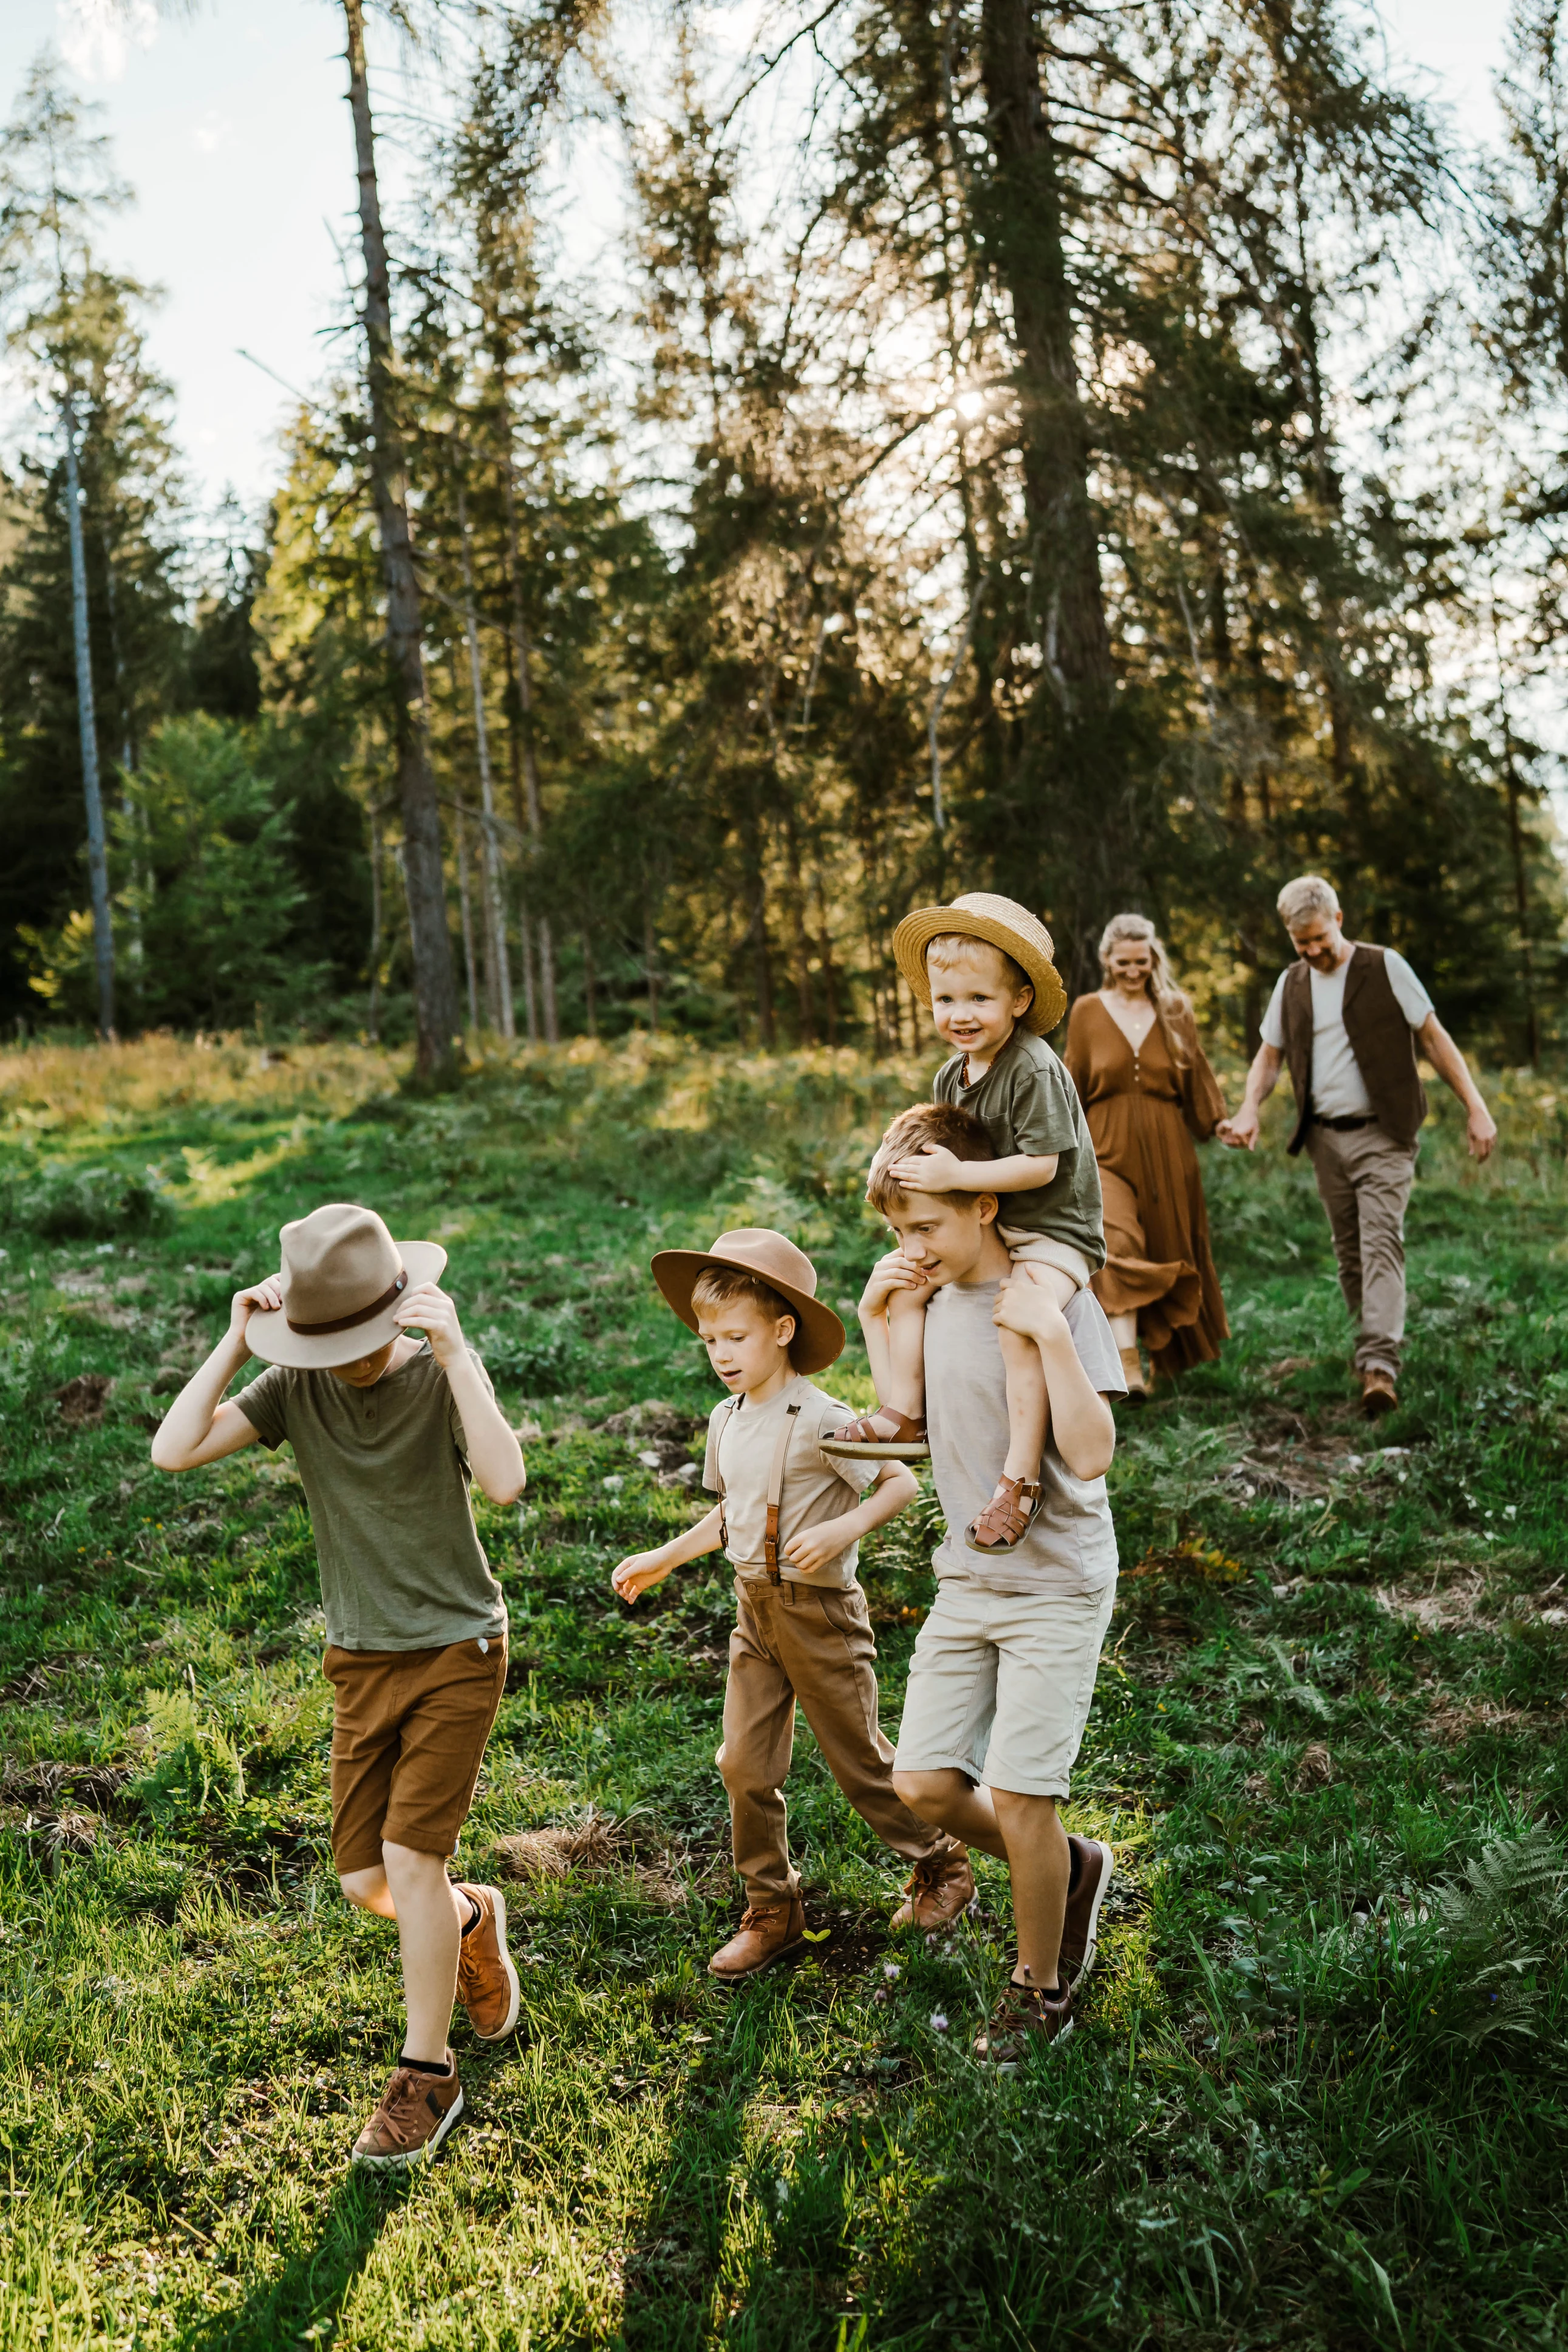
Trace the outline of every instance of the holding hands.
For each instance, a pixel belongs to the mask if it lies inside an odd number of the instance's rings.
[[[1014,1265],[1010,1279],[1000,1288],[993,1314],[994,1325],[1046,1345],[1066,1338],[1070,1347],[1070,1335],[1063,1311],[1050,1287],[1036,1276],[1035,1270],[1026,1261]]]
[[[861,1316],[878,1318],[886,1314],[892,1299],[902,1295],[911,1294],[916,1304],[924,1307],[934,1287],[927,1272],[913,1264],[900,1250],[893,1250],[876,1262],[858,1303]]]
[[[634,1604],[643,1592],[655,1587],[668,1576],[675,1563],[665,1557],[665,1547],[631,1555],[620,1562],[612,1573],[612,1587],[618,1597],[629,1604]]]

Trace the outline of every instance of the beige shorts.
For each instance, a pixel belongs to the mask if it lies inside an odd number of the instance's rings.
[[[998,1223],[996,1230],[1013,1260],[1047,1265],[1069,1276],[1077,1291],[1089,1288],[1095,1271],[1082,1253],[1070,1244],[1030,1231]]]
[[[1091,1594],[1001,1595],[950,1577],[941,1581],[935,1604],[920,1630],[910,1667],[894,1768],[909,1773],[956,1769],[973,1782],[1019,1794],[1065,1799],[1092,1699],[1101,1647],[1114,1601],[1115,1583]]]

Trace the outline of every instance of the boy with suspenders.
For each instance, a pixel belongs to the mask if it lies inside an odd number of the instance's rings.
[[[716,1979],[731,1983],[764,1969],[805,1938],[799,1880],[789,1861],[784,1795],[797,1702],[841,1790],[879,1835],[914,1866],[893,1927],[941,1928],[961,1915],[974,1892],[965,1848],[920,1822],[895,1793],[890,1777],[893,1750],[879,1727],[874,1637],[856,1572],[858,1538],[905,1508],[918,1492],[913,1474],[900,1463],[832,1459],[821,1446],[852,1412],[809,1380],[844,1349],[844,1326],[818,1298],[812,1262],[780,1233],[751,1228],[721,1234],[709,1252],[661,1251],[651,1268],[668,1304],[702,1339],[714,1371],[731,1393],[710,1416],[703,1486],[719,1499],[704,1518],[666,1546],[625,1559],[613,1573],[614,1590],[629,1603],[685,1562],[721,1548],[734,1564],[738,1618],[731,1640],[719,1763],[730,1799],[734,1860],[744,1885],[747,1906],[738,1930],[708,1964]]]

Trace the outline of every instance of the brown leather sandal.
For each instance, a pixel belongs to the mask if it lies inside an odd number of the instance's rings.
[[[924,1418],[910,1417],[896,1408],[881,1406],[873,1413],[860,1417],[820,1441],[820,1451],[826,1455],[855,1459],[915,1462],[930,1459],[930,1449]],[[879,1417],[896,1423],[895,1434],[886,1436],[872,1425]]]
[[[991,1500],[965,1530],[965,1541],[970,1549],[984,1552],[1011,1551],[1023,1539],[1040,1505],[1040,1484],[1003,1475]]]

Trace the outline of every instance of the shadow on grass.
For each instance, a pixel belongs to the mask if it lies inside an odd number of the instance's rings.
[[[766,1984],[734,1990],[732,2024],[709,2063],[689,2084],[658,2181],[625,2260],[622,2315],[613,2352],[693,2352],[720,2339],[737,2352],[814,2352],[838,2333],[848,2213],[848,2142],[837,2126],[792,2135],[787,2190],[779,2198],[781,2153],[747,2147],[747,2117],[777,2078],[780,2033],[793,2039],[787,1974],[775,1972]]]
[[[407,2184],[361,2173],[351,2173],[330,2200],[313,2242],[289,2255],[278,2274],[256,2283],[239,2308],[212,2318],[180,2336],[180,2352],[276,2352],[279,2345],[298,2344],[310,2329],[322,2351],[336,2336],[341,2312],[384,2227],[401,2207]]]

